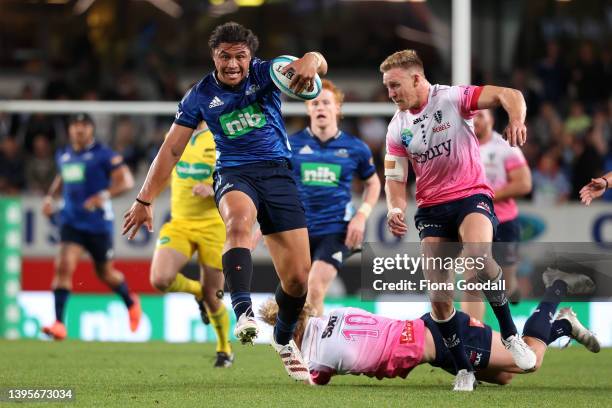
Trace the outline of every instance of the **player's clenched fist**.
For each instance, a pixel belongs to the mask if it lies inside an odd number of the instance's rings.
[[[400,210],[395,208],[388,212],[387,221],[388,227],[390,231],[393,235],[397,237],[401,237],[405,235],[408,231],[408,227],[405,221],[405,217],[403,211],[393,211],[396,210]]]
[[[149,232],[153,232],[152,221],[153,221],[152,206],[148,205],[148,206],[135,201],[131,208],[125,213],[122,231],[122,235],[128,235],[128,239],[132,240],[135,236],[142,225],[146,227]]]

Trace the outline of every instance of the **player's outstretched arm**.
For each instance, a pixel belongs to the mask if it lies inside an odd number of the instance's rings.
[[[321,53],[312,51],[314,52],[307,52],[303,57],[296,60],[284,67],[283,74],[292,69],[295,73],[290,84],[290,88],[295,92],[299,92],[305,89],[312,89],[313,84],[313,80],[316,74],[325,75],[328,67],[325,59]]]
[[[526,104],[522,93],[516,89],[486,85],[483,88],[478,100],[477,105],[479,109],[495,108],[501,105],[508,114],[508,124],[503,133],[511,146],[521,146],[526,142],[527,130],[525,125],[526,111]]]
[[[144,183],[137,197],[136,201],[124,216],[124,221],[122,233],[124,235],[128,234],[128,239],[133,239],[141,226],[145,225],[149,231],[153,232],[152,223],[152,210],[150,205],[163,189],[167,183],[173,169],[180,158],[192,134],[193,129],[174,123],[171,127],[166,138],[152,164],[149,170]]]
[[[598,178],[593,179],[586,185],[581,189],[579,193],[581,202],[587,206],[589,206],[593,199],[601,197],[606,191],[610,185],[610,180],[612,180],[612,171],[603,176]]]

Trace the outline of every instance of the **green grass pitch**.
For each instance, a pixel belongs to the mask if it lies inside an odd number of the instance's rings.
[[[362,376],[334,377],[327,387],[313,387],[291,381],[284,372],[279,359],[269,346],[234,346],[237,360],[231,369],[213,369],[214,344],[171,344],[155,342],[142,344],[82,342],[78,341],[48,342],[25,341],[0,341],[0,387],[34,388],[39,387],[72,387],[75,391],[75,402],[56,403],[42,402],[14,406],[61,406],[106,407],[113,406],[184,407],[322,407],[364,406],[445,407],[521,407],[542,406],[595,407],[612,405],[612,349],[604,349],[600,354],[592,354],[577,345],[565,350],[552,349],[548,352],[542,369],[537,373],[519,376],[508,386],[481,385],[472,393],[451,393],[452,377],[440,370],[424,365],[416,368],[406,380],[398,379],[380,381]]]

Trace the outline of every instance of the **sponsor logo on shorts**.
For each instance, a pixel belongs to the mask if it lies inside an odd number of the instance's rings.
[[[442,225],[441,224],[423,223],[419,223],[417,226],[417,228],[419,232],[425,230],[423,229],[430,228],[441,229],[442,227]]]
[[[410,344],[415,342],[414,332],[413,327],[413,322],[411,321],[406,321],[405,325],[400,336],[399,344]]]
[[[447,348],[449,348],[456,347],[460,342],[460,338],[458,338],[457,334],[453,334],[451,337],[447,338],[444,338],[443,336],[443,341]]]
[[[342,253],[343,252],[339,251],[335,253],[330,257],[333,259],[334,259],[340,263],[342,263],[343,258]]]
[[[233,183],[228,183],[224,185],[221,187],[219,193],[220,195],[224,193],[225,191],[234,186]]]
[[[486,202],[480,201],[476,206],[476,208],[481,209],[489,213],[490,215],[491,211],[491,210],[489,206]]]
[[[474,351],[470,351],[470,355],[469,360],[473,367],[479,367],[481,363],[482,355],[482,353],[479,353]]]
[[[166,236],[162,237],[160,237],[158,241],[158,245],[162,245],[166,244],[170,242],[170,238]]]
[[[232,139],[246,134],[256,129],[261,128],[266,125],[267,121],[265,115],[262,111],[259,105],[256,103],[243,108],[220,116],[219,121],[225,135]]]
[[[184,161],[179,161],[176,166],[176,171],[179,178],[184,179],[191,178],[198,181],[201,181],[208,178],[212,175],[213,170],[211,166],[205,163],[191,163]]]
[[[85,163],[68,163],[63,165],[61,169],[62,181],[65,183],[79,183],[85,180]]]
[[[305,162],[301,164],[301,176],[302,184],[309,186],[318,186],[333,187],[338,186],[341,172],[341,165],[326,163],[319,163]]]
[[[417,163],[422,164],[441,156],[448,157],[451,152],[451,140],[447,140],[439,144],[430,148],[423,153],[412,153],[412,157]]]

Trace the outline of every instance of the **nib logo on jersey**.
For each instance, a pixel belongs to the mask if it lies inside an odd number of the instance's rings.
[[[248,133],[257,128],[261,128],[266,125],[267,121],[265,115],[257,103],[256,103],[243,108],[220,116],[219,121],[224,133],[230,139],[236,138]]]
[[[338,185],[341,172],[341,165],[322,163],[305,162],[301,164],[301,177],[303,185],[314,186],[334,187]]]

